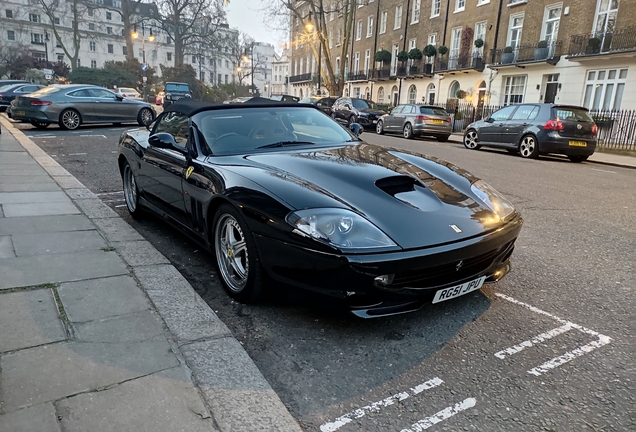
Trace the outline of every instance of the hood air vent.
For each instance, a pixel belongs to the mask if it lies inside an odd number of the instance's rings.
[[[415,185],[423,187],[423,186],[417,179],[407,176],[401,175],[397,176],[388,177],[381,179],[377,180],[375,183],[376,186],[388,194],[394,196],[401,193],[415,191]]]

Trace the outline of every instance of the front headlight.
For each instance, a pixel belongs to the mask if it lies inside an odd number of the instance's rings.
[[[499,219],[504,220],[515,211],[513,204],[504,197],[494,188],[480,179],[471,185],[471,189],[480,199],[486,205],[497,215]]]
[[[286,221],[296,228],[294,232],[310,237],[320,242],[343,250],[351,249],[391,247],[396,245],[389,237],[371,223],[356,213],[344,209],[328,208],[318,208],[301,210],[291,213],[286,217]]]
[[[166,99],[171,99],[171,95],[170,93],[166,93],[165,96]]]

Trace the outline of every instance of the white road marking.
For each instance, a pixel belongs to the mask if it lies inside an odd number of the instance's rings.
[[[332,432],[349,423],[355,418],[356,419],[360,418],[371,412],[377,412],[381,408],[393,405],[397,401],[401,401],[407,399],[411,395],[406,391],[404,391],[368,405],[346,414],[336,419],[335,421],[321,425],[320,428],[321,432]],[[442,384],[444,381],[436,377],[410,389],[412,395],[416,395],[424,391],[438,386]]]
[[[599,169],[593,168],[591,170],[597,171],[601,172],[612,173],[616,174],[617,172],[606,170]]]
[[[113,191],[115,192],[98,193],[97,192],[96,196],[113,195],[120,195],[124,193],[123,191]]]
[[[421,420],[414,424],[409,429],[404,429],[400,432],[419,432],[427,429],[451,417],[460,412],[473,407],[476,405],[476,398],[468,398],[452,406],[448,407],[431,416]]]
[[[113,207],[117,207],[116,208],[122,207],[126,207],[126,204],[122,204],[124,205],[117,205]]]
[[[53,135],[30,135],[29,138],[54,138],[57,136]]]
[[[68,154],[68,156],[84,155],[88,154],[86,153],[72,153]]]
[[[608,336],[558,317],[535,307],[500,293],[496,293],[496,295],[508,301],[528,309],[538,314],[543,315],[563,324],[563,326],[540,335],[529,341],[530,342],[544,335],[554,332],[548,339],[573,328],[578,330],[586,334],[596,337],[598,339],[589,343],[567,352],[527,371],[529,373],[533,375],[538,376],[566,363],[574,359],[610,343],[612,339]],[[508,350],[512,350],[516,347],[522,346],[525,350],[524,341],[522,343],[514,347],[506,349],[495,354],[498,358],[503,359]]]
[[[515,354],[525,349],[543,342],[568,331],[572,329],[572,326],[568,324],[562,326],[548,331],[540,334],[529,340],[524,341],[514,346],[505,349],[494,354],[498,358],[502,359],[507,356]]]
[[[90,135],[80,135],[80,137],[99,137],[108,138],[104,135],[98,134],[92,134]]]
[[[103,200],[101,201],[104,203],[110,203],[125,202],[125,201],[122,197],[122,199]]]

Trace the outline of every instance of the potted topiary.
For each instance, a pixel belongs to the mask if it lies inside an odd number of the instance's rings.
[[[474,62],[473,66],[475,70],[480,71],[484,71],[485,67],[483,59],[483,53],[481,49],[484,45],[483,39],[479,38],[474,41],[474,45],[476,49],[473,56]]]
[[[534,59],[537,60],[542,60],[547,58],[549,53],[548,45],[548,41],[546,40],[542,40],[537,44],[537,48],[534,49]]]
[[[402,76],[406,75],[406,73],[405,62],[409,59],[408,54],[406,51],[402,51],[397,54],[397,60],[401,62],[401,67],[398,68],[397,73],[398,76]]]
[[[457,98],[461,100],[462,99],[463,99],[467,96],[467,92],[463,90],[459,89],[461,90],[457,90],[456,95]]]
[[[512,46],[509,46],[505,47],[502,54],[501,55],[501,63],[504,64],[509,64],[513,62],[515,57],[514,52],[514,50]]]
[[[432,61],[431,59],[436,56],[437,52],[437,50],[435,46],[431,44],[430,44],[426,46],[425,47],[423,51],[424,56],[426,56],[428,60],[425,66],[425,68],[424,73],[428,75],[432,75]]]
[[[601,45],[601,41],[598,37],[593,37],[588,40],[588,44],[586,49],[586,53],[589,54],[598,54],[600,51]]]
[[[408,53],[408,58],[412,60],[413,60],[413,62],[421,60],[423,56],[422,51],[421,51],[417,48],[412,48]],[[416,74],[417,72],[417,67],[414,63],[410,67],[410,74]]]
[[[382,49],[375,53],[374,59],[376,63],[377,62],[382,63],[382,69],[378,71],[378,78],[387,77],[389,76],[389,72],[386,66],[390,63],[391,59],[391,53],[385,49]]]
[[[444,57],[448,52],[448,48],[443,45],[438,48],[438,53],[440,54],[439,69],[442,70],[447,70],[448,68],[448,61]]]
[[[474,46],[478,49],[482,48],[484,46],[484,42],[483,39],[479,38],[474,41]]]

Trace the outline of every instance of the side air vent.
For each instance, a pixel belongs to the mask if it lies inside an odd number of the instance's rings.
[[[394,196],[400,193],[409,192],[415,190],[414,185],[423,186],[417,179],[407,176],[401,175],[397,176],[388,177],[381,179],[377,180],[375,183],[376,186],[388,194]]]

